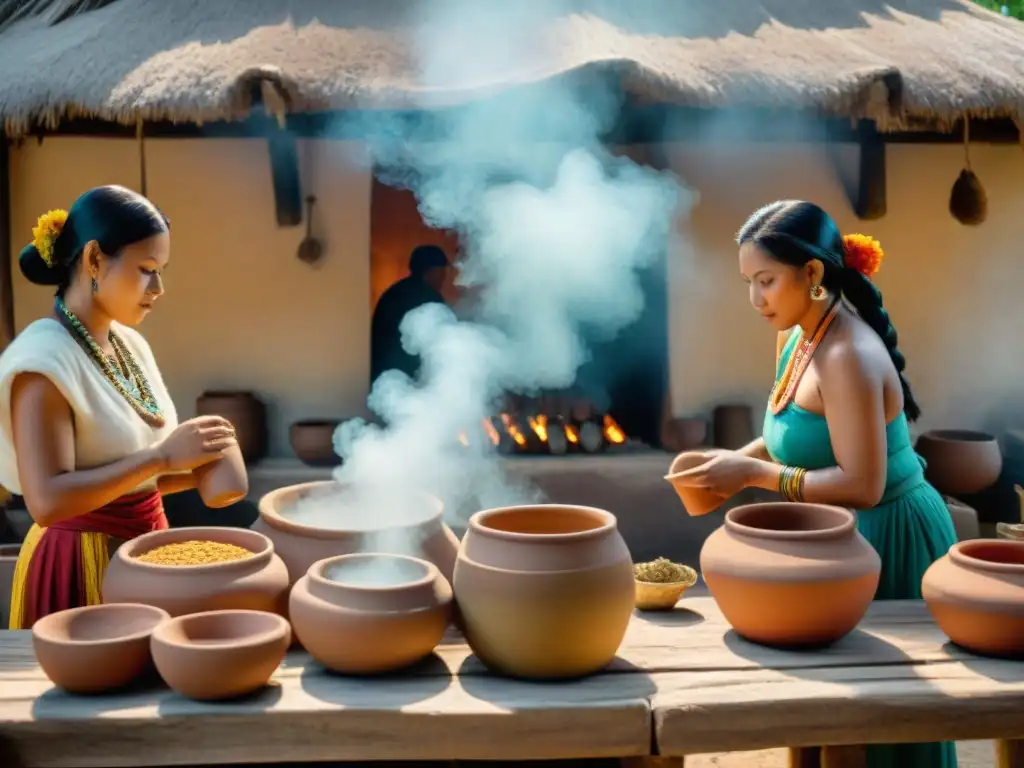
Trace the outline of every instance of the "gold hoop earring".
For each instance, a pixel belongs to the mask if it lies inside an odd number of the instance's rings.
[[[827,297],[827,292],[819,283],[811,286],[809,293],[812,300],[817,301],[824,301]]]

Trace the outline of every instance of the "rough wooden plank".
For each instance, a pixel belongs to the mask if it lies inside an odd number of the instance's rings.
[[[13,750],[20,768],[115,768],[152,766],[158,754],[160,765],[204,765],[248,762],[307,761],[546,759],[642,756],[651,753],[651,720],[648,700],[654,689],[652,680],[643,674],[598,676],[575,682],[547,686],[496,678],[440,676],[360,679],[330,675],[314,664],[295,666],[286,661],[270,688],[248,700],[214,704],[196,704],[161,688],[103,697],[74,697],[53,689],[47,681],[25,679],[0,685],[0,740]]]
[[[1024,663],[975,659],[969,662],[951,662],[914,666],[898,665],[869,667],[686,673],[672,673],[654,676],[658,689],[652,701],[657,753],[667,756],[789,747],[1024,737]]]
[[[1016,740],[1001,740],[997,741],[995,746],[996,752],[996,762],[997,768],[1024,768],[1024,739]]]
[[[857,630],[831,647],[810,653],[781,651],[746,642],[733,633],[711,597],[684,599],[674,611],[661,613],[636,613],[619,654],[609,671],[635,671],[656,672],[769,668],[778,669],[885,664],[911,664],[973,658],[969,653],[951,645],[932,620],[922,601],[887,601],[874,604]],[[0,682],[42,674],[35,668],[29,632],[0,632]],[[472,655],[460,636],[453,630],[437,653],[445,667],[423,667],[415,674],[487,675],[486,671]]]

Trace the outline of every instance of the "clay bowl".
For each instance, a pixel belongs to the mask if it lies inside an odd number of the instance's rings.
[[[922,580],[922,596],[939,628],[957,645],[979,654],[999,657],[1024,658],[1024,541],[978,539],[955,543],[945,556],[934,562],[925,573]]]
[[[121,603],[113,605],[96,605],[70,609],[47,615],[34,623],[32,630],[33,646],[38,663],[50,680],[57,686],[73,693],[84,694],[100,693],[127,686],[151,669],[150,640],[154,628],[171,617],[165,610],[146,605]]]
[[[690,486],[675,478],[677,474],[711,460],[714,454],[708,450],[703,452],[686,452],[681,454],[673,461],[665,478],[673,487],[680,499],[685,509],[690,516],[700,516],[708,514],[714,511],[724,503],[726,498],[703,489]]]
[[[940,493],[956,496],[971,495],[985,490],[996,482],[1002,470],[1002,455],[996,437],[986,433],[966,430],[934,430],[922,434],[914,445],[917,452],[926,462],[926,478]]]
[[[229,699],[253,693],[265,686],[282,661],[291,643],[291,631],[287,620],[279,615],[260,611],[240,610],[224,610],[193,614],[174,618],[162,624],[153,632],[151,640],[152,656],[158,672],[171,689],[187,698],[204,701]]]
[[[364,553],[326,558],[313,564],[306,575],[291,589],[289,612],[296,636],[303,647],[324,667],[339,673],[364,675],[391,672],[411,665],[429,656],[441,640],[453,616],[452,588],[434,564],[419,558],[379,553]]]
[[[673,609],[680,599],[685,591],[696,584],[698,578],[696,570],[682,565],[685,570],[685,578],[679,581],[669,582],[651,582],[635,578],[636,590],[636,597],[635,604],[637,609],[643,611],[665,611]]]
[[[115,552],[104,576],[102,591],[104,603],[134,602],[157,606],[176,616],[213,610],[237,609],[283,612],[286,607],[288,580],[287,570],[268,537],[249,529],[224,527],[187,527],[155,531],[125,542]],[[155,564],[137,560],[138,556],[163,545],[187,541],[214,541],[236,545],[252,552],[251,556],[242,559],[196,565]]]

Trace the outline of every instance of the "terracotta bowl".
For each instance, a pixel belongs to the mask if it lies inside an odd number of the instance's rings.
[[[680,599],[685,591],[696,584],[698,577],[696,571],[691,568],[686,568],[686,579],[675,582],[651,582],[635,579],[636,589],[636,608],[643,611],[663,611],[673,609]]]
[[[159,626],[151,638],[152,656],[158,672],[170,688],[185,697],[197,700],[218,700],[234,698],[255,692],[265,686],[282,661],[291,643],[291,631],[287,620],[279,615],[260,611],[240,610],[224,610],[193,614],[172,619]]]
[[[918,439],[915,446],[916,451],[927,463],[925,474],[929,482],[942,493],[954,496],[971,495],[985,490],[996,482],[1002,470],[1003,461],[999,444],[993,435],[975,431],[950,429],[925,432]]]
[[[323,666],[336,672],[352,674],[374,674],[394,671],[418,662],[431,654],[442,638],[452,618],[453,599],[451,586],[436,566],[424,559],[379,553],[365,553],[326,558],[314,564],[291,591],[289,611],[296,635],[303,647]]]
[[[69,609],[48,615],[36,621],[32,628],[33,647],[40,667],[55,685],[70,692],[83,694],[103,692],[123,687],[133,682],[151,668],[150,639],[155,627],[171,617],[165,610],[146,605],[122,603],[111,605],[98,605]]]
[[[704,452],[688,452],[680,454],[671,464],[669,471],[665,478],[675,490],[688,514],[692,516],[700,516],[708,514],[714,511],[723,504],[726,498],[699,488],[693,487],[675,479],[675,475],[712,459],[711,451]]]

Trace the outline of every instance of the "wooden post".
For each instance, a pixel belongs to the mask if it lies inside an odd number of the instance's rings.
[[[996,752],[996,762],[997,768],[1024,768],[1024,739],[1010,740],[997,740],[995,744]]]
[[[846,745],[842,746],[825,746],[821,748],[821,768],[867,768],[866,748],[861,745]]]
[[[13,339],[15,334],[13,282],[11,252],[12,246],[11,219],[11,205],[12,199],[10,179],[10,141],[5,132],[0,127],[0,350],[4,349]]]

